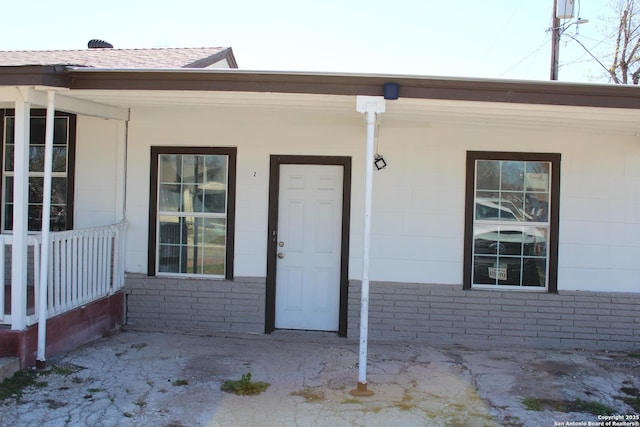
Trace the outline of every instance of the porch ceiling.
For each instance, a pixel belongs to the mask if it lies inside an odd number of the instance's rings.
[[[383,126],[398,126],[427,127],[461,123],[477,126],[521,127],[542,126],[551,129],[583,129],[625,133],[635,135],[640,134],[640,110],[633,109],[531,104],[406,98],[386,102],[386,111],[382,116]],[[89,90],[70,90],[65,94],[79,99],[121,108],[202,108],[233,109],[249,114],[268,110],[321,112],[356,117],[362,117],[356,111],[356,96],[258,92],[199,91]]]

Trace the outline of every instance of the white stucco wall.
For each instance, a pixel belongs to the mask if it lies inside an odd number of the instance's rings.
[[[466,150],[549,152],[562,154],[559,265],[559,290],[640,291],[640,199],[640,141],[634,136],[602,129],[563,130],[542,125],[518,126],[469,125],[463,120],[444,123],[424,117],[409,120],[383,116],[376,150],[386,158],[389,168],[375,173],[371,280],[461,285],[462,281],[464,231],[465,167]],[[266,275],[267,227],[269,160],[270,154],[293,154],[351,156],[353,160],[350,278],[359,279],[361,269],[365,126],[362,115],[350,112],[230,107],[226,109],[184,108],[132,108],[128,139],[127,216],[129,221],[127,271],[146,273],[147,258],[150,145],[233,146],[238,148],[235,260],[235,276],[262,277]],[[77,185],[78,211],[92,208],[102,212],[98,198],[89,196],[89,189]],[[80,173],[78,182],[100,174],[97,169]],[[103,123],[87,123],[82,125],[107,126],[107,132],[116,131]],[[116,191],[105,184],[103,194]]]

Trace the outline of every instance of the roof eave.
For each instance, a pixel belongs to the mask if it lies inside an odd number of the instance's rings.
[[[87,69],[71,71],[71,89],[136,90],[217,91],[248,92],[272,92],[310,94],[383,96],[384,83],[393,82],[399,85],[399,96],[407,98],[492,102],[509,103],[640,109],[640,87],[621,85],[570,84],[557,82],[531,82],[496,80],[447,78],[389,75],[370,75],[321,73],[255,72],[235,70],[107,70]]]
[[[0,86],[42,86],[68,88],[71,82],[71,76],[66,66],[56,65],[27,65],[23,66],[10,66],[0,67]]]
[[[220,69],[125,70],[81,68],[71,68],[61,65],[0,67],[0,86],[41,86],[91,90],[150,90],[245,92],[264,92],[353,96],[358,95],[383,96],[384,83],[393,82],[399,85],[399,96],[403,98],[469,101],[634,109],[640,109],[640,87],[625,85],[602,85],[553,82],[536,82],[393,75],[378,75],[288,72],[266,72]]]

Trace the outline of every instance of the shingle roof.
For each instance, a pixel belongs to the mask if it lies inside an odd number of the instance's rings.
[[[226,64],[220,62],[226,59],[229,68],[237,68],[237,64],[233,55],[231,48],[219,47],[211,47],[209,48],[165,48],[143,49],[127,49],[97,48],[82,50],[13,51],[0,51],[0,66],[49,65],[61,65],[96,68],[123,69],[160,69],[220,67],[227,68]]]

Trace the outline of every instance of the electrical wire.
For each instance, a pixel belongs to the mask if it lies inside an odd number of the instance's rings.
[[[514,10],[512,14],[504,24],[498,35],[495,38],[486,50],[485,53],[477,64],[478,65],[482,64],[487,57],[489,52],[492,50],[496,43],[502,36],[514,17],[521,7],[525,0],[520,0],[520,2]]]
[[[498,77],[501,77],[508,73],[532,56],[538,53],[548,42],[546,35],[545,37],[545,41],[539,46],[534,50],[527,55],[511,67],[499,75]]]
[[[574,37],[569,34],[565,34],[567,36],[576,42],[594,59],[607,73],[607,75],[610,75],[609,69],[594,55],[584,46],[584,44]]]

